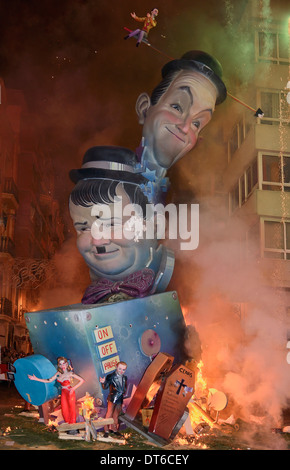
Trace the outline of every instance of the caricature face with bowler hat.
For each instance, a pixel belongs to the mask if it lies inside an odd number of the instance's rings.
[[[215,109],[215,105],[220,103],[226,98],[226,89],[220,77],[221,71],[220,64],[212,57],[200,51],[190,51],[181,58],[168,63],[162,70],[163,80],[155,89],[150,98],[147,93],[142,93],[138,98],[136,104],[136,111],[139,119],[139,123],[143,125],[143,136],[148,153],[149,167],[155,166],[167,169],[183,157],[196,145],[199,134],[210,121]]]
[[[129,221],[131,216],[130,209],[134,214],[134,207],[143,212],[139,216],[143,225],[143,218],[146,214],[148,199],[142,192],[139,185],[143,180],[133,172],[135,154],[127,149],[116,147],[94,147],[86,153],[82,168],[78,170],[72,170],[70,174],[71,178],[76,184],[70,196],[69,205],[70,214],[77,234],[77,247],[89,268],[92,280],[103,277],[113,280],[119,280],[134,272],[144,268],[157,247],[157,238],[146,239],[145,235],[136,239],[130,231]],[[124,206],[129,210],[124,214]]]

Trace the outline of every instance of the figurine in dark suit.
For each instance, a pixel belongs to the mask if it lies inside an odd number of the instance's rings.
[[[120,437],[121,435],[118,431],[119,425],[118,418],[122,409],[123,397],[126,391],[127,385],[127,377],[125,374],[127,367],[126,363],[120,361],[117,365],[116,369],[113,373],[109,374],[105,377],[100,377],[100,381],[103,389],[107,389],[109,386],[109,394],[107,400],[107,409],[106,418],[114,418],[114,423],[109,431]],[[107,424],[104,428],[105,432],[103,437],[108,437],[109,426]]]

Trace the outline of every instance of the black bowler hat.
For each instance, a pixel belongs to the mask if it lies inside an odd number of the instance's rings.
[[[109,179],[138,184],[146,183],[147,181],[141,174],[136,171],[136,166],[138,162],[136,154],[131,150],[124,147],[112,146],[96,146],[87,150],[83,158],[81,169],[74,169],[69,172],[70,179],[75,183],[84,179]]]
[[[162,69],[162,77],[165,78],[167,74],[173,71],[186,70],[195,70],[205,76],[214,83],[218,91],[218,96],[216,101],[216,105],[222,103],[225,99],[227,95],[226,87],[222,80],[222,67],[218,60],[213,57],[207,53],[202,51],[196,50],[191,51],[187,52],[179,59],[175,59],[167,63]]]

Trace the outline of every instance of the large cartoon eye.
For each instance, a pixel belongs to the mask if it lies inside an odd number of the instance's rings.
[[[195,128],[199,129],[201,125],[200,121],[193,121],[193,123],[192,123],[194,127],[197,127]]]
[[[178,104],[174,104],[176,103],[169,105],[174,109],[181,113],[183,112],[183,111],[180,105]]]

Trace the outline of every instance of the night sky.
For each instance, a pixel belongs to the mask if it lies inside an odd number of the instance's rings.
[[[141,130],[135,111],[135,101],[142,91],[150,92],[159,81],[161,68],[171,57],[175,58],[192,49],[200,49],[208,52],[219,59],[224,69],[224,79],[227,85],[238,82],[248,83],[251,75],[247,65],[247,55],[252,44],[246,44],[237,31],[238,20],[247,0],[207,0],[202,2],[193,0],[158,0],[155,4],[146,0],[38,0],[0,0],[0,73],[7,88],[16,88],[24,91],[29,107],[36,115],[41,127],[47,138],[47,146],[52,151],[56,177],[56,196],[61,202],[66,201],[72,185],[68,177],[69,170],[80,166],[85,150],[94,145],[123,145],[134,149],[140,144]],[[156,6],[159,10],[157,27],[150,31],[149,40],[162,54],[143,44],[137,49],[135,38],[124,42],[125,26],[134,29],[141,25],[131,18],[130,13],[134,11],[141,17]]]
[[[223,40],[220,49],[216,44],[217,34],[223,36],[223,29],[227,22],[226,2],[207,1],[202,3],[191,0],[158,0],[156,5],[144,0],[60,0],[2,0],[0,6],[0,73],[7,88],[16,88],[24,91],[29,107],[35,113],[47,138],[47,144],[53,153],[56,172],[57,196],[65,199],[72,186],[66,175],[71,168],[79,167],[85,150],[93,145],[123,145],[134,149],[140,144],[141,130],[135,112],[135,100],[142,91],[150,92],[160,79],[160,70],[170,57],[179,57],[189,49],[202,49],[215,54],[221,62],[226,52],[223,48]],[[131,18],[130,11],[142,16],[156,6],[159,10],[158,26],[150,32],[150,41],[162,54],[144,45],[136,49],[134,38],[124,42],[125,26],[134,29],[141,25]]]

